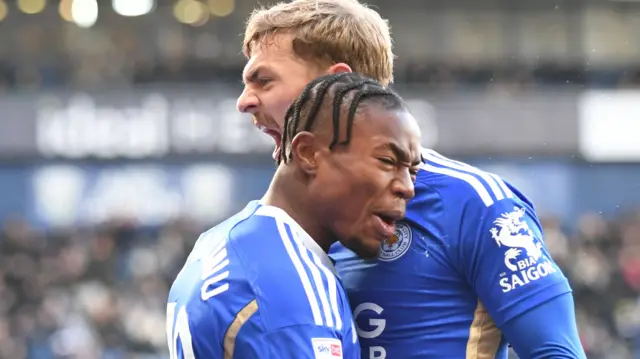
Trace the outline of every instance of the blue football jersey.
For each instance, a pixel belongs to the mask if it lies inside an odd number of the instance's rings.
[[[360,350],[349,304],[341,283],[336,276],[333,264],[327,255],[289,215],[275,207],[262,205],[257,201],[251,203],[240,213],[201,235],[182,270],[171,287],[167,308],[167,336],[171,359],[209,359],[318,358],[325,359],[360,358]]]
[[[500,328],[511,319],[547,301],[571,291],[567,279],[552,260],[544,244],[541,226],[530,201],[514,187],[499,177],[463,163],[451,160],[431,150],[423,150],[424,162],[418,174],[415,186],[416,195],[409,203],[405,220],[397,224],[396,235],[384,242],[378,260],[364,261],[340,245],[334,245],[330,252],[349,297],[353,310],[364,358],[378,359],[445,358],[507,358],[508,346]]]

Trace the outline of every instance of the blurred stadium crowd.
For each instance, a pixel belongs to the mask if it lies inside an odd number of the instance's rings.
[[[38,233],[23,221],[15,219],[5,222],[0,235],[0,359],[26,358],[166,358],[165,320],[166,302],[169,286],[182,265],[197,236],[197,227],[187,222],[177,222],[169,224],[157,232],[145,232],[131,223],[121,222],[106,223],[98,228],[78,228],[56,233]]]
[[[47,25],[32,24],[26,28],[22,40],[16,43],[19,55],[10,61],[0,59],[0,92],[14,89],[43,90],[65,87],[92,89],[107,84],[114,86],[146,85],[161,82],[209,83],[213,81],[237,82],[237,74],[242,71],[242,64],[235,63],[211,65],[221,51],[218,38],[209,34],[184,38],[180,31],[165,33],[168,45],[161,50],[166,58],[161,60],[145,52],[139,42],[147,40],[133,35],[134,29],[120,28],[93,29],[94,37],[102,43],[99,49],[68,58],[68,54],[55,55],[59,44],[48,42],[45,35],[50,30]],[[626,88],[640,86],[640,68],[589,68],[583,64],[568,64],[553,62],[543,62],[531,65],[521,64],[470,64],[447,61],[437,62],[422,60],[405,64],[395,73],[395,82],[402,84],[417,84],[437,91],[458,90],[468,90],[470,86],[475,88],[519,90],[530,90],[552,86],[587,86],[597,88]],[[190,53],[189,47],[193,47],[197,43],[195,53]],[[204,50],[199,44],[205,44]]]
[[[438,90],[466,88],[470,85],[505,85],[512,89],[553,85],[603,87],[624,87],[640,85],[639,46],[637,40],[639,11],[633,2],[603,2],[595,0],[549,0],[503,4],[502,0],[471,1],[467,0],[422,2],[411,0],[399,7],[386,0],[371,1],[389,19],[393,29],[398,57],[396,82],[432,85]],[[221,80],[237,81],[237,73],[242,67],[239,44],[244,18],[257,3],[251,0],[159,0],[154,12],[143,17],[129,18],[117,14],[106,0],[97,1],[100,9],[98,22],[76,27],[69,18],[72,2],[96,2],[96,0],[65,0],[45,6],[46,0],[19,0],[16,4],[43,4],[28,15],[0,1],[5,10],[0,21],[13,31],[0,34],[0,39],[7,46],[0,50],[0,89],[89,88],[177,81],[197,82]],[[225,6],[225,14],[211,15],[187,25],[181,17],[190,15],[182,4],[211,5],[211,14],[217,14],[214,5]],[[39,21],[29,21],[37,16]]]
[[[168,289],[204,225],[183,217],[153,230],[126,219],[115,219],[97,226],[64,228],[44,231],[28,222],[19,215],[3,220],[0,230],[0,359],[88,359],[153,359],[166,358],[165,314]],[[539,22],[530,22],[530,32],[523,27],[520,32],[511,29],[525,23],[502,13],[504,29],[497,35],[523,34],[524,38],[504,41],[518,45],[537,41],[548,52],[537,54],[535,45],[528,59],[512,60],[509,48],[496,54],[492,42],[493,17],[488,17],[466,30],[469,38],[449,47],[443,42],[458,38],[448,32],[468,25],[434,23],[439,35],[424,52],[415,43],[416,37],[408,32],[412,21],[401,21],[413,12],[390,1],[375,1],[394,27],[400,55],[395,83],[413,85],[434,92],[476,89],[543,91],[548,88],[640,88],[640,51],[640,8],[621,4],[598,7],[598,22],[595,40],[583,39],[581,48],[575,30],[582,24],[574,14],[590,1],[561,0],[525,2],[534,8],[521,10],[510,2],[488,1],[489,11],[471,1],[434,1],[416,12],[444,11],[445,3],[462,12],[520,11]],[[0,93],[41,92],[52,90],[118,88],[164,84],[238,83],[244,60],[239,55],[239,39],[244,17],[257,2],[237,0],[235,14],[190,27],[162,16],[162,5],[154,17],[127,21],[108,14],[90,29],[59,21],[58,11],[44,8],[40,21],[27,20],[24,14],[10,12],[0,20],[10,31],[0,32],[0,74]],[[548,247],[571,281],[575,293],[578,321],[583,343],[590,359],[640,359],[640,212],[609,219],[597,213],[584,214],[572,224],[541,212]],[[594,63],[576,53],[602,54],[587,45],[597,40],[609,53]],[[446,48],[454,50],[432,52],[439,55],[426,59],[421,53]],[[479,49],[473,46],[486,41],[488,46]],[[465,61],[457,61],[456,47]],[[415,26],[432,26],[428,20]],[[524,39],[534,35],[540,37],[535,41]],[[464,52],[465,48],[476,48],[477,52]]]

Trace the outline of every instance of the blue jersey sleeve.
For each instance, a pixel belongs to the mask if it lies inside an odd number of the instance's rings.
[[[478,203],[469,204],[464,211],[459,229],[459,266],[481,301],[499,327],[514,318],[558,296],[571,291],[567,280],[559,268],[553,261],[544,243],[541,226],[533,210],[529,204],[516,198],[506,198],[488,206]]]
[[[249,219],[241,226],[235,227],[231,236],[235,255],[243,264],[243,282],[247,284],[246,291],[253,293],[254,300],[235,315],[224,335],[225,352],[232,358],[273,358],[328,359],[359,358],[360,350],[355,337],[351,334],[353,318],[343,289],[332,271],[324,265],[318,255],[306,248],[294,226],[282,219],[260,214]],[[259,213],[273,213],[265,211]]]
[[[225,353],[233,353],[232,358],[243,359],[295,359],[329,359],[360,359],[360,348],[351,313],[348,308],[342,313],[344,321],[341,327],[322,325],[307,323],[303,320],[298,323],[275,328],[266,329],[268,322],[273,322],[272,315],[277,313],[267,314],[258,308],[258,303],[254,302],[254,309],[243,314],[241,310],[227,330],[225,337],[230,342],[236,343],[231,346],[225,342]],[[296,313],[297,306],[293,303],[289,304],[290,311],[286,314],[305,319],[306,313]],[[287,303],[287,298],[282,298],[283,302]]]
[[[316,253],[307,248],[296,230],[279,218],[267,215],[272,212],[262,212],[205,233],[174,283],[170,292],[167,309],[167,332],[171,359],[258,358],[310,358],[328,359],[359,358],[360,350],[352,326],[353,318],[343,289],[332,270],[326,266]]]
[[[565,293],[546,302],[536,307],[506,323],[503,327],[503,332],[514,348],[520,359],[586,359],[579,337],[575,319],[573,298],[571,293]]]
[[[255,335],[250,329],[241,331],[237,339],[233,359],[327,359],[360,358],[360,350],[356,340],[355,344],[351,337],[336,335],[336,332],[327,327],[312,325],[299,325],[286,327],[261,335]]]

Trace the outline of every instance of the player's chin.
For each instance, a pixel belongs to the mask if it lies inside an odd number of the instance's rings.
[[[369,237],[362,237],[351,245],[349,249],[353,251],[355,254],[364,259],[373,259],[378,258],[381,248],[381,240],[375,238]]]

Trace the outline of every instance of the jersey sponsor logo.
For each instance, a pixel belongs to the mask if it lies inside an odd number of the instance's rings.
[[[333,338],[312,338],[312,343],[315,356],[316,359],[343,359],[342,349],[342,345],[340,340]]]
[[[405,223],[399,221],[396,225],[395,234],[386,240],[381,244],[381,248],[379,258],[382,261],[393,261],[399,258],[407,252],[410,247],[412,240],[412,232],[410,227]]]
[[[373,339],[382,335],[386,327],[386,320],[381,318],[384,310],[381,306],[375,303],[365,302],[358,305],[354,310],[354,318],[356,322],[358,336],[364,339]],[[372,346],[368,347],[368,356],[365,355],[366,351],[365,344],[361,343],[363,351],[362,352],[362,359],[386,359],[386,349],[381,346]],[[365,322],[365,318],[369,318],[367,322]]]
[[[504,213],[494,221],[494,227],[490,229],[491,236],[496,242],[499,247],[504,246],[509,248],[504,254],[504,264],[510,272],[504,272],[500,274],[501,278],[499,282],[503,292],[506,293],[551,274],[557,271],[554,265],[544,254],[542,250],[542,243],[535,236],[526,221],[522,220],[525,214],[525,208],[514,207],[514,211],[508,213]]]

